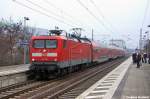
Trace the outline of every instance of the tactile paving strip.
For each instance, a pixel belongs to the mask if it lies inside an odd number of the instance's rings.
[[[121,64],[115,69],[108,74],[100,80],[97,82],[92,86],[76,98],[77,99],[111,99],[115,91],[123,78],[128,69],[132,62],[131,56],[130,58],[129,58],[124,62]]]

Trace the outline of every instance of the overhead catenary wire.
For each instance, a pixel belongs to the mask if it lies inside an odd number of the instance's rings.
[[[57,18],[53,16],[52,16],[48,13],[46,13],[42,11],[39,9],[34,8],[30,6],[28,6],[28,5],[18,1],[19,0],[11,0],[14,2],[20,5],[21,6],[22,6],[31,10],[38,13],[51,19],[53,19],[58,22],[62,23],[71,27],[71,28],[75,27],[77,27],[73,25],[65,22],[64,21]]]
[[[64,18],[60,15],[58,15],[58,14],[51,11],[37,4],[32,1],[28,0],[26,0],[26,1],[39,8],[49,13],[51,13],[57,17],[62,18],[60,19]],[[68,20],[70,23],[74,24],[74,23]]]
[[[18,4],[31,10],[43,15],[51,19],[57,20],[56,21],[67,25],[72,27],[76,27],[68,23],[64,22],[64,21],[52,16],[51,16],[48,14],[37,9],[35,9],[20,2],[16,0],[13,0],[14,2]]]
[[[43,0],[45,3],[57,9],[58,10],[62,13],[63,13],[64,17],[67,16],[67,18],[69,18],[75,21],[77,21],[75,22],[81,24],[81,26],[85,27],[89,27],[87,26],[88,24],[85,25],[78,20],[73,18],[74,17],[69,14],[70,13],[65,12],[54,4],[48,0]],[[90,25],[90,27],[91,27],[91,26]]]
[[[92,11],[90,11],[88,7],[87,8],[85,4],[84,6],[84,2],[83,4],[80,0],[77,0],[78,3],[85,9],[86,9],[87,12],[99,22],[104,28],[112,33],[114,32],[106,26],[105,26],[104,22],[103,22],[95,15],[94,14]]]
[[[95,7],[99,14],[102,18],[104,21],[105,19],[105,22],[109,24],[109,26],[113,29],[111,30],[115,30],[118,34],[118,32],[114,27],[106,18],[100,8],[95,4],[94,0],[90,0],[91,4]]]
[[[64,11],[52,3],[48,0],[43,0],[44,2],[55,8],[65,15],[66,16],[68,16],[66,17],[72,20],[77,22],[76,23],[82,24],[80,25],[83,26],[84,26],[83,23],[80,22],[80,20],[72,18],[74,17],[72,16],[68,13]],[[86,27],[86,26],[85,25],[85,27]]]
[[[71,16],[67,13],[65,12],[61,9],[56,6],[48,0],[42,0],[47,3],[51,6],[52,6],[58,10],[63,13],[67,16],[71,18],[73,17]]]

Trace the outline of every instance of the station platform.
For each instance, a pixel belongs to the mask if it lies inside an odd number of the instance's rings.
[[[150,64],[146,63],[142,63],[142,66],[140,68],[136,68],[136,64],[132,64],[129,69],[129,71],[128,71],[118,87],[112,99],[150,99]]]
[[[4,66],[0,67],[0,77],[3,76],[5,76],[17,73],[24,72],[29,70],[29,66],[31,65],[28,64],[24,64],[20,65],[16,65],[8,66]]]
[[[76,99],[150,99],[150,64],[142,63],[142,65],[140,68],[136,68],[136,64],[134,64],[132,63],[132,59],[131,57],[129,58],[121,64],[115,69],[104,77],[89,88],[84,92],[77,97]]]

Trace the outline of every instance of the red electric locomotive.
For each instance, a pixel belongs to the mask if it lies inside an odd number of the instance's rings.
[[[30,70],[33,74],[39,77],[44,76],[42,77],[46,77],[46,75],[57,75],[61,73],[68,72],[81,68],[81,64],[87,64],[92,62],[92,45],[90,40],[84,38],[80,38],[80,39],[72,35],[73,36],[62,36],[60,35],[62,31],[60,30],[51,30],[51,35],[49,36],[33,36],[31,40],[30,49],[30,64],[31,62]],[[56,35],[53,35],[54,34]]]
[[[105,47],[100,46],[100,45],[93,42],[86,38],[81,38],[74,35],[70,35],[64,36],[61,35],[62,31],[63,30],[50,30],[51,34],[48,36],[33,36],[31,40],[30,47],[30,62],[31,64],[30,69],[30,73],[32,73],[32,76],[35,76],[39,78],[43,78],[52,76],[56,76],[64,73],[68,73],[72,71],[78,70],[78,69],[84,67],[82,66],[87,66],[87,64],[90,64],[94,62],[102,62],[107,60],[111,58],[114,58],[119,56],[123,56],[124,52],[122,50]]]

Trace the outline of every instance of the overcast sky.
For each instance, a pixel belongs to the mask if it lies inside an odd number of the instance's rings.
[[[30,26],[34,26],[47,29],[54,29],[55,26],[57,26],[64,30],[68,31],[73,27],[80,27],[84,29],[84,31],[83,35],[87,35],[86,36],[91,38],[91,32],[93,27],[94,31],[94,38],[97,40],[106,40],[106,41],[113,38],[114,39],[122,39],[126,41],[127,47],[132,48],[136,48],[138,45],[140,28],[142,27],[144,32],[148,30],[150,31],[150,28],[147,28],[147,25],[150,24],[150,7],[146,8],[150,0],[0,0],[0,18],[9,19],[10,16],[14,21],[24,20],[23,19],[24,15],[30,18],[30,20],[26,23]],[[22,6],[26,4],[26,7]],[[147,11],[146,13],[145,15],[145,11]],[[143,22],[143,27],[142,25]]]

